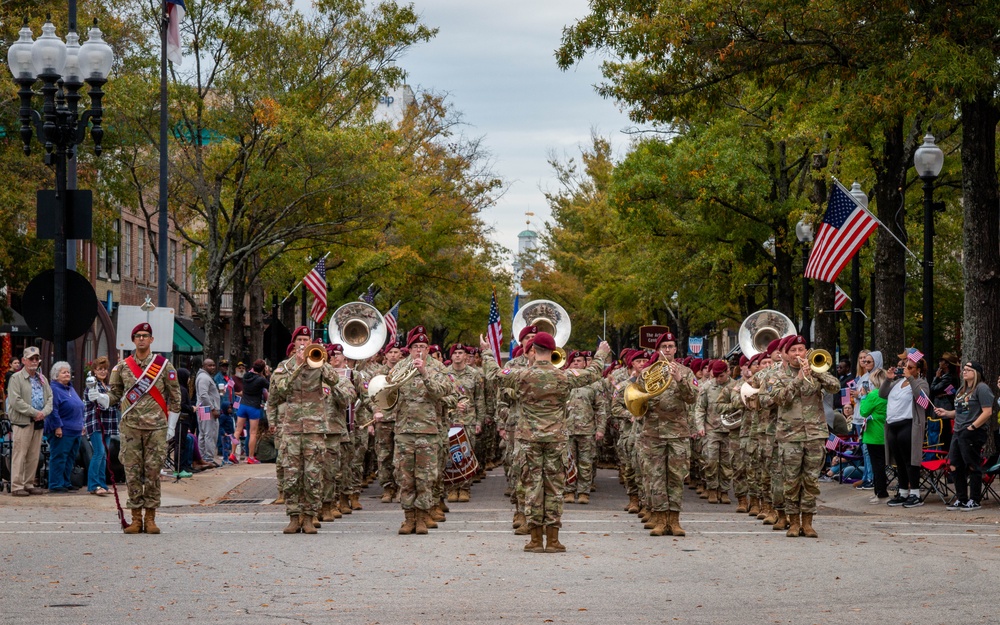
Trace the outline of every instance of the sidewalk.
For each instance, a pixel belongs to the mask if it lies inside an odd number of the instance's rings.
[[[890,507],[884,503],[878,504],[867,503],[874,493],[870,490],[855,490],[854,485],[833,483],[820,483],[821,493],[818,499],[821,515],[825,507],[833,514],[858,515],[888,517],[895,519],[909,519],[923,521],[944,521],[960,523],[994,523],[1000,525],[1000,504],[994,500],[983,500],[981,510],[971,512],[948,511],[938,495],[933,492],[927,495],[924,505],[916,508]]]
[[[172,478],[163,477],[161,481],[161,506],[165,508],[181,506],[210,505],[215,503],[233,489],[249,479],[259,477],[274,477],[275,464],[250,465],[242,463],[238,465],[228,465],[223,468],[212,469],[196,474],[192,477],[176,481]],[[0,497],[0,507],[24,508],[69,507],[91,509],[113,509],[115,505],[113,493],[102,497],[90,495],[85,488],[75,493],[67,494],[53,494],[16,498],[5,492]],[[127,491],[124,484],[118,484],[119,499],[124,507],[127,496]]]

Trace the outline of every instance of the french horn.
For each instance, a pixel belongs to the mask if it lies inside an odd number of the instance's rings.
[[[570,337],[572,326],[570,318],[566,310],[558,303],[548,300],[534,300],[527,303],[518,310],[512,325],[512,336],[517,337],[526,326],[533,325],[537,327],[540,332],[546,332],[553,336],[557,347],[563,347]]]
[[[391,410],[398,401],[398,389],[417,374],[418,370],[412,365],[412,359],[408,358],[399,363],[386,375],[378,375],[372,378],[368,385],[368,391],[369,397],[378,408],[383,411]]]
[[[642,371],[641,378],[643,383],[641,386],[636,382],[629,383],[626,387],[624,393],[624,402],[630,413],[636,417],[643,417],[648,410],[648,403],[651,398],[658,396],[668,389],[673,379],[672,377],[676,364],[672,362],[668,363],[662,360],[658,360]]]
[[[347,303],[339,307],[331,316],[328,329],[331,342],[343,345],[345,357],[354,360],[363,360],[376,354],[384,346],[388,333],[383,315],[373,305],[359,301]]]

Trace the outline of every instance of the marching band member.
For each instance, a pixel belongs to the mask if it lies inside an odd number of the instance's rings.
[[[467,347],[461,344],[456,344],[450,349],[452,364],[445,369],[445,373],[452,381],[459,396],[468,400],[459,403],[456,409],[450,413],[452,426],[459,425],[463,427],[471,448],[475,449],[477,437],[481,434],[486,411],[483,375],[474,368],[468,365],[468,360],[472,358]],[[471,495],[472,478],[460,484],[454,484],[449,488],[447,498],[448,502],[469,502]],[[478,459],[481,464],[485,462],[484,458]]]
[[[567,486],[564,500],[568,503],[588,504],[593,481],[598,442],[603,439],[607,420],[606,404],[604,400],[604,385],[603,378],[589,385],[571,390],[567,405],[569,437],[568,445],[569,451],[575,460],[577,469],[577,478],[575,483]],[[574,352],[568,356],[570,369],[581,370],[588,366],[587,357],[580,352]]]

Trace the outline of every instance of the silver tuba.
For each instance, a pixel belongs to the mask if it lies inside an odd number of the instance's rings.
[[[739,328],[738,335],[739,344],[743,355],[749,359],[766,350],[767,346],[773,340],[795,335],[796,331],[794,324],[791,319],[777,311],[765,309],[756,312],[747,317]],[[751,407],[755,402],[759,390],[748,382],[744,382],[740,390],[741,398],[745,406]]]
[[[343,346],[345,357],[354,360],[362,360],[373,356],[383,347],[388,334],[383,316],[375,307],[365,302],[350,302],[338,308],[330,318],[328,329],[331,343],[338,343]]]
[[[512,336],[517,337],[523,328],[530,325],[536,326],[540,332],[545,332],[552,335],[557,346],[561,348],[567,343],[571,333],[571,322],[567,311],[558,303],[548,300],[533,300],[520,308],[512,324]]]

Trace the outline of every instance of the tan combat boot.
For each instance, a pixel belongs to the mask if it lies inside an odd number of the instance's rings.
[[[404,521],[401,525],[397,533],[401,535],[413,534],[415,529],[415,509],[410,509],[408,510],[404,510]]]
[[[449,508],[445,499],[446,498],[441,498],[439,504],[440,507],[443,513],[450,513],[450,508]]]
[[[143,509],[131,509],[132,517],[131,524],[124,529],[124,534],[137,534],[142,532],[143,524]]]
[[[671,511],[667,513],[668,515],[668,530],[671,535],[682,537],[686,535],[686,533],[683,528],[679,525],[679,511]]]
[[[572,503],[576,503],[576,496],[575,492],[565,492],[564,495],[564,503],[570,504]]]
[[[525,552],[540,553],[544,553],[544,547],[542,539],[543,531],[544,528],[540,526],[534,526],[529,530],[531,538],[528,543],[525,544],[524,549]]]
[[[761,511],[763,502],[759,498],[753,497],[750,500],[749,507],[747,512],[750,517],[756,517]]]
[[[426,516],[426,511],[424,510],[416,509],[414,515],[415,527],[414,534],[426,535],[428,532],[428,527],[425,520]]]
[[[322,525],[319,515],[314,516],[309,516],[310,519],[314,528],[320,529]],[[303,525],[304,527],[305,516],[307,515],[303,515]]]
[[[301,520],[301,531],[306,534],[317,534],[318,532],[317,528],[313,521],[314,517],[308,514],[304,514],[300,516]]]
[[[352,510],[347,494],[341,494],[339,502],[339,510],[343,515],[352,514]]]
[[[391,503],[393,498],[393,493],[392,488],[385,488],[381,497],[381,503]]]
[[[525,519],[524,523],[515,529],[513,533],[516,535],[526,535],[530,534],[531,528],[527,520]]]
[[[800,514],[794,514],[789,516],[789,525],[788,529],[786,533],[786,537],[799,537],[800,533]]]
[[[699,482],[696,487],[696,493],[700,499],[705,499],[708,497],[706,488],[703,482]]]
[[[437,522],[434,519],[430,511],[423,511],[424,519],[425,524],[428,529],[436,529],[438,526]]]
[[[802,517],[801,526],[801,532],[803,536],[811,538],[818,538],[818,534],[813,527],[812,522],[813,522],[814,514],[810,513],[804,513],[800,516]]]
[[[731,504],[732,502],[730,498],[727,490],[723,491],[724,490],[720,490],[716,492],[718,492],[719,498],[719,504]]]
[[[329,513],[333,520],[339,519],[344,517],[339,508],[339,496],[335,495],[333,501],[329,502]]]
[[[779,511],[773,507],[772,503],[767,503],[767,513],[762,521],[764,525],[774,525],[777,521],[779,515]]]
[[[655,524],[650,533],[651,536],[662,536],[669,534],[667,526],[668,522],[668,514],[667,510],[662,512],[654,512],[654,519]]]
[[[545,543],[544,553],[558,553],[566,551],[566,547],[559,542],[559,526],[554,525],[544,527],[545,535]]]
[[[648,508],[644,506],[641,506],[638,515],[639,520],[646,523],[649,519],[650,512]]]
[[[324,502],[319,513],[319,517],[320,521],[327,522],[332,522],[334,519],[330,513],[330,502]]]
[[[513,529],[518,529],[526,523],[525,515],[521,512],[516,512],[513,518],[512,525]]]
[[[363,509],[359,499],[359,493],[355,493],[350,495],[349,503],[352,510],[361,510]]]
[[[783,509],[777,511],[777,516],[772,529],[775,531],[782,531],[787,529],[789,520],[785,513]]]
[[[739,513],[747,513],[749,508],[748,500],[746,496],[738,496],[738,502],[736,512]]]
[[[294,534],[299,532],[301,528],[301,521],[299,515],[289,515],[289,524],[282,530],[284,534]]]
[[[280,505],[284,504],[285,502],[285,498],[284,493],[279,491],[278,496],[273,502],[273,504]]]
[[[449,503],[458,502],[458,490],[449,490],[447,494],[447,500]]]
[[[709,489],[705,492],[707,492],[707,499],[709,504],[716,504],[720,503],[719,498],[719,491],[716,489]]]
[[[430,517],[437,523],[444,522],[446,521],[446,517],[444,513],[441,509],[440,504],[436,504],[429,510]]]
[[[638,513],[640,508],[639,504],[638,495],[629,495],[629,504],[627,510],[628,513],[634,514]]]
[[[143,532],[149,534],[160,534],[160,530],[155,523],[155,516],[156,510],[152,508],[147,508],[145,511],[145,517],[143,523]]]
[[[655,512],[649,511],[649,513],[646,521],[643,525],[644,529],[650,530],[654,529],[657,523],[657,516]]]
[[[458,502],[469,502],[471,498],[471,493],[469,488],[463,488],[458,491]]]
[[[580,493],[577,497],[576,503],[582,505],[589,505],[589,493]]]

